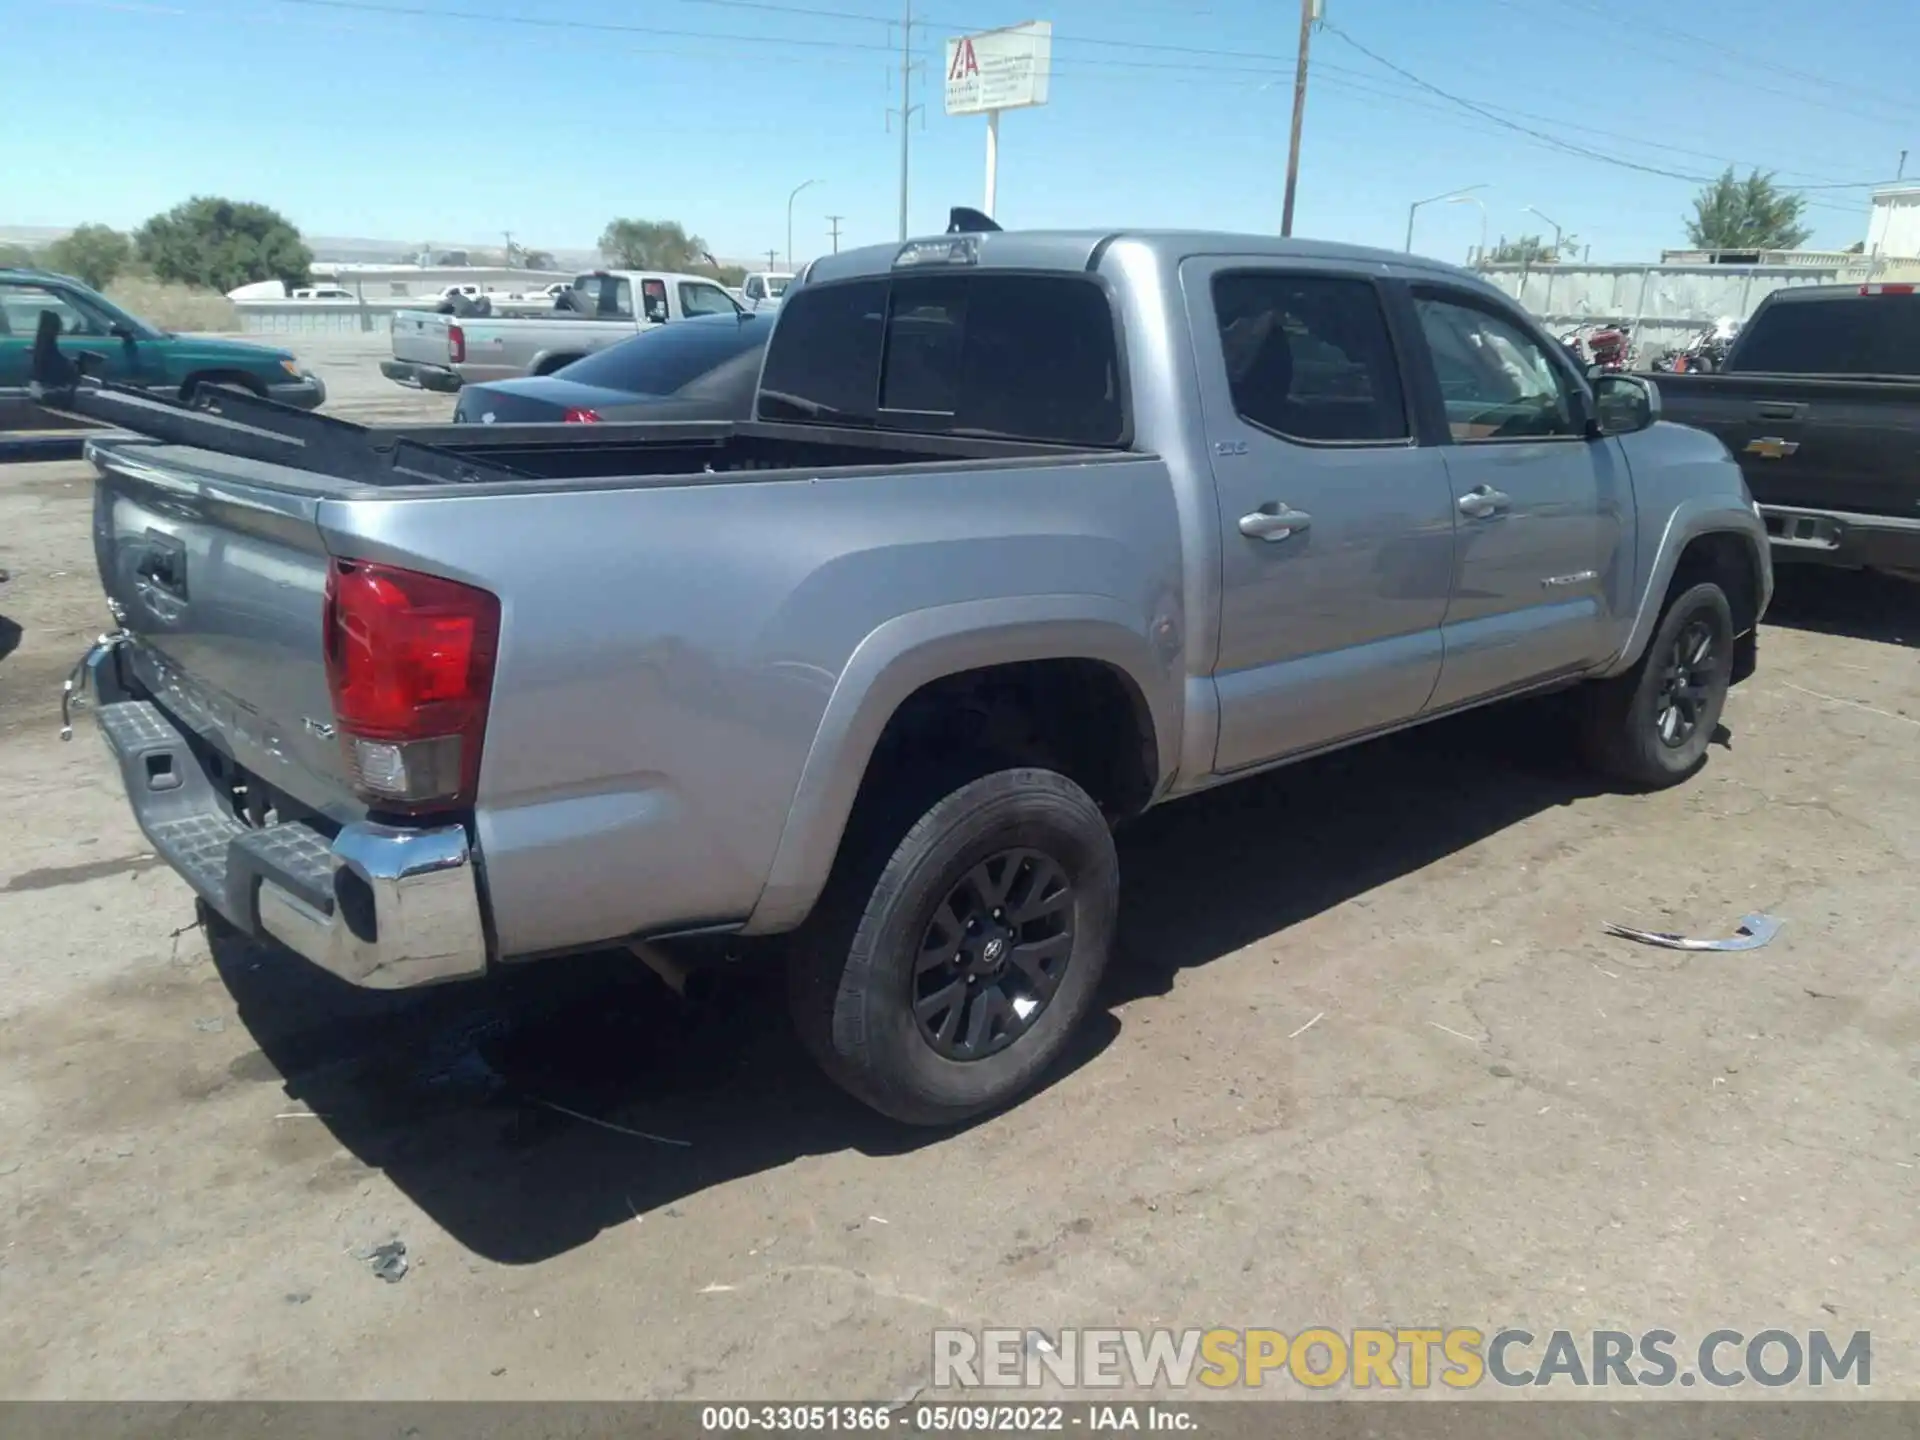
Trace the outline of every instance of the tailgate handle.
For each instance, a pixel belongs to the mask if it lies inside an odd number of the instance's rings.
[[[140,581],[182,602],[188,599],[186,568],[187,556],[184,543],[177,538],[150,530],[144,538],[143,550],[136,567],[136,575]]]
[[[1805,404],[1788,402],[1761,402],[1755,406],[1755,413],[1758,418],[1766,420],[1793,420],[1802,418],[1806,409]]]

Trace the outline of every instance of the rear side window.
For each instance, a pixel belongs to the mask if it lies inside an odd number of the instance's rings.
[[[1220,274],[1214,281],[1214,303],[1235,411],[1250,424],[1285,437],[1317,442],[1391,442],[1411,436],[1398,365],[1376,288],[1366,280],[1257,271]]]
[[[1742,371],[1840,375],[1878,375],[1920,376],[1920,295],[1870,295],[1818,301],[1787,301],[1767,307],[1737,344],[1737,368]]]
[[[772,327],[767,320],[751,317],[742,319],[716,318],[654,328],[578,361],[565,371],[569,380],[640,395],[665,397],[677,395],[743,353],[757,358]]]
[[[1097,282],[1077,277],[973,274],[929,274],[791,290],[762,381],[761,415],[771,419],[813,420],[1097,447],[1121,446],[1127,440],[1118,350],[1110,304]]]

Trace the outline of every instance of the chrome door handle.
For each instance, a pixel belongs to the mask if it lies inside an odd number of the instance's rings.
[[[1237,526],[1243,535],[1272,542],[1285,540],[1295,533],[1307,530],[1311,523],[1311,516],[1280,503],[1270,503],[1262,508],[1240,518]]]
[[[1461,514],[1474,518],[1486,518],[1506,511],[1511,503],[1510,496],[1483,484],[1458,497],[1457,508]]]

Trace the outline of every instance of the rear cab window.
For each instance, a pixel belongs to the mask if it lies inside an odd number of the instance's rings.
[[[1124,448],[1130,439],[1115,318],[1105,288],[1093,277],[1075,274],[969,272],[909,274],[796,288],[785,302],[763,375],[758,411],[762,419],[974,436],[1096,448]]]
[[[1214,308],[1235,412],[1250,425],[1283,438],[1312,443],[1404,443],[1412,434],[1397,360],[1378,290],[1366,279],[1257,270],[1224,272],[1213,279]]]
[[[1736,344],[1729,368],[1744,372],[1799,374],[1920,376],[1920,294],[1840,295],[1816,300],[1785,300],[1765,307]]]

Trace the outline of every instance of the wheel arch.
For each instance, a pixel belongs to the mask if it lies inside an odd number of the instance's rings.
[[[1055,663],[1098,667],[1127,703],[1126,728],[1139,739],[1144,780],[1139,807],[1164,790],[1176,771],[1180,743],[1179,678],[1133,617],[1107,597],[1066,595],[970,601],[914,612],[879,626],[856,648],[835,685],[801,773],[763,892],[744,928],[747,933],[776,933],[800,924],[824,888],[855,805],[887,730],[914,697],[930,687],[973,675]]]
[[[204,384],[224,384],[245,390],[249,394],[264,398],[268,393],[268,386],[259,377],[235,368],[215,364],[201,366],[190,371],[182,380],[178,388],[182,400],[190,397],[197,386]]]
[[[1602,673],[1607,676],[1620,674],[1637,663],[1653,635],[1670,594],[1702,579],[1713,579],[1723,584],[1733,607],[1736,635],[1749,635],[1760,621],[1771,598],[1773,584],[1769,541],[1758,517],[1748,510],[1731,511],[1722,500],[1685,503],[1670,516],[1641,590],[1633,621],[1621,650]]]

